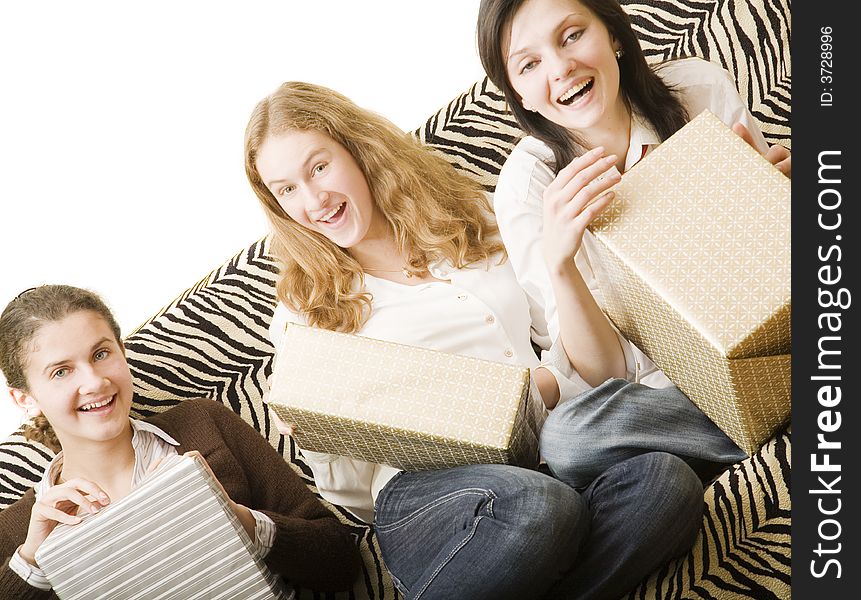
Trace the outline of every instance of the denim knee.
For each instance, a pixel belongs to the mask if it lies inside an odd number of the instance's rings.
[[[505,521],[510,526],[516,527],[521,535],[537,542],[546,537],[568,540],[583,539],[588,531],[589,515],[588,507],[581,495],[561,482],[538,472],[523,470],[521,475],[511,481],[505,495],[494,500],[494,516]]]
[[[572,567],[588,535],[590,524],[589,510],[585,498],[565,484],[535,471],[502,465],[472,465],[438,471],[405,473],[389,482],[378,498],[376,529],[383,558],[406,597],[448,598],[457,597],[484,598],[522,598],[543,586],[548,587]]]
[[[704,492],[701,480],[694,471],[683,459],[665,452],[652,452],[633,459],[643,461],[642,467],[650,480],[650,490],[644,502],[653,504],[654,528],[659,534],[668,551],[668,557],[674,557],[688,551],[694,542],[702,524],[704,505]]]
[[[574,406],[563,405],[550,413],[545,422],[540,433],[539,442],[540,455],[554,477],[577,489],[581,489],[590,483],[601,471],[596,466],[602,462],[596,451],[593,434],[583,427],[583,421],[573,417]]]
[[[573,568],[589,536],[591,517],[588,504],[583,497],[569,486],[552,478],[543,475],[548,481],[546,486],[534,486],[521,490],[509,497],[510,501],[503,510],[500,504],[495,516],[516,528],[516,537],[520,539],[509,548],[496,547],[497,556],[504,555],[506,562],[521,560],[523,556],[530,556],[532,575],[540,575],[549,584]]]

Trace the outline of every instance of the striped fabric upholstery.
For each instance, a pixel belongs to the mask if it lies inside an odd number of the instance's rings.
[[[125,340],[135,380],[135,417],[159,412],[184,399],[205,396],[227,404],[262,433],[315,491],[311,472],[291,441],[276,433],[260,400],[271,367],[273,350],[266,333],[274,308],[275,268],[263,240],[256,241],[186,291]],[[780,432],[749,459],[735,465],[704,490],[707,506],[699,538],[690,552],[655,573],[630,594],[629,599],[789,599],[790,569],[790,432]],[[748,100],[769,141],[789,146],[790,65],[789,60],[789,0],[653,0],[625,3],[651,60],[696,54],[723,65],[738,79],[738,88]],[[487,80],[481,80],[432,117],[414,135],[492,191],[500,168],[521,133],[505,108],[502,96]],[[384,568],[373,530],[337,506],[331,507],[354,534],[365,558],[365,568],[351,593],[322,595],[300,590],[299,598],[325,598],[329,600],[399,598]],[[52,455],[44,447],[25,441],[19,433],[0,443],[0,507],[10,504],[37,481]]]

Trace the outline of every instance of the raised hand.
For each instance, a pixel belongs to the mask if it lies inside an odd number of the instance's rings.
[[[78,515],[80,510],[90,513],[96,513],[110,503],[110,498],[104,490],[90,480],[75,478],[52,487],[35,502],[31,511],[31,517],[25,541],[19,549],[19,553],[23,559],[32,565],[36,565],[35,553],[58,523],[73,525],[80,523],[82,519]]]
[[[772,145],[765,153],[761,153],[764,157],[782,173],[791,179],[791,153],[789,149],[779,145]],[[736,123],[732,126],[732,130],[747,143],[752,147],[756,149],[753,139],[748,129],[742,123]]]
[[[544,191],[543,200],[544,213],[543,244],[545,259],[551,269],[559,268],[571,259],[581,246],[582,238],[587,227],[604,209],[614,197],[614,192],[606,191],[620,180],[621,176],[614,167],[617,159],[616,155],[604,156],[604,147],[598,147],[575,159],[561,170]]]

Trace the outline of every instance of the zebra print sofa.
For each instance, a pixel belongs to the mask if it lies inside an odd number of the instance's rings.
[[[262,433],[314,490],[311,472],[290,439],[282,437],[274,429],[260,398],[272,366],[273,349],[266,335],[275,305],[274,284],[276,273],[263,239],[252,243],[170,303],[125,339],[135,383],[134,416],[144,416],[164,410],[183,399],[205,396],[228,405]],[[787,428],[765,444],[755,455],[727,470],[705,489],[706,508],[700,534],[691,552],[654,573],[627,597],[642,599],[698,598],[727,600],[740,598],[777,599],[790,598],[790,433]],[[741,94],[747,98],[771,143],[789,144],[789,0],[652,0],[647,3],[625,2],[647,53],[654,60],[691,55],[703,56],[723,65],[737,77]],[[432,117],[414,135],[492,191],[499,169],[521,133],[509,115],[499,92],[483,79]],[[45,447],[25,441],[18,432],[0,444],[0,508],[11,504],[39,479],[52,454]],[[331,507],[357,538],[365,559],[365,569],[350,593],[322,595],[300,589],[299,598],[356,599],[393,599],[398,597],[382,563],[373,530],[336,505]]]

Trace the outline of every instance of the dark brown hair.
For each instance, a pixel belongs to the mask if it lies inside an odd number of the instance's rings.
[[[620,72],[620,93],[628,108],[648,120],[663,141],[689,121],[689,115],[673,90],[663,82],[647,62],[629,18],[617,0],[577,0],[603,23],[612,37],[618,42],[623,53],[618,61]],[[489,78],[504,94],[510,110],[523,130],[547,144],[555,155],[557,172],[587,149],[575,133],[549,120],[537,113],[524,109],[508,78],[506,67],[504,41],[508,36],[514,15],[526,0],[482,0],[477,23],[477,43],[482,64]]]
[[[111,311],[98,295],[88,290],[66,285],[43,285],[21,293],[8,304],[0,316],[0,366],[9,387],[26,391],[30,390],[25,374],[30,352],[29,345],[41,327],[48,323],[59,321],[70,314],[81,311],[92,311],[104,319],[111,329],[117,341],[121,344],[120,329]],[[25,426],[24,435],[29,439],[42,443],[56,452],[59,448],[59,443],[47,420],[42,415],[33,419],[32,425]]]

